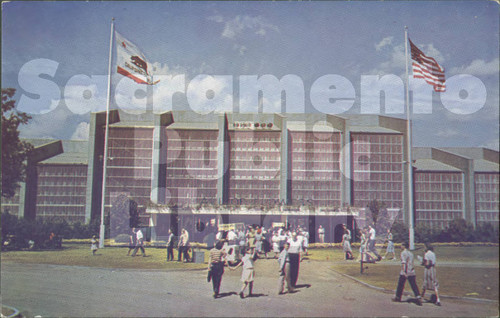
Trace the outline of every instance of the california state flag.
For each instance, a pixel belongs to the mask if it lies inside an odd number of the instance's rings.
[[[115,31],[116,46],[117,54],[117,72],[120,74],[130,78],[140,84],[153,84],[152,80],[152,76],[148,69],[148,63],[144,55],[136,45],[126,39],[117,32]]]

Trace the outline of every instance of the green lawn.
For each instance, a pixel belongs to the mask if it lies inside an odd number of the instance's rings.
[[[63,250],[37,251],[16,251],[2,252],[2,262],[15,262],[26,263],[49,264],[68,265],[85,266],[107,268],[124,268],[128,269],[132,268],[143,269],[189,269],[206,268],[206,264],[185,263],[173,262],[166,262],[167,249],[146,248],[146,253],[147,257],[137,256],[135,257],[127,256],[128,248],[114,247],[107,247],[98,250],[94,257],[88,245],[72,244],[63,244]],[[177,250],[174,248],[174,259],[177,259]],[[207,253],[205,253],[205,261],[208,260]],[[136,255],[141,255],[139,251]]]
[[[499,300],[499,277],[498,262],[499,250],[498,246],[475,246],[471,247],[441,246],[435,246],[438,263],[438,277],[440,284],[440,291],[443,295],[476,297],[495,300]],[[47,251],[17,251],[1,252],[1,262],[33,263],[84,266],[107,268],[148,269],[168,270],[173,269],[204,269],[208,265],[204,264],[170,262],[166,262],[166,248],[146,248],[147,257],[138,256],[134,257],[127,256],[128,248],[116,247],[107,247],[98,251],[96,256],[92,255],[88,244],[63,244],[63,250]],[[368,264],[368,269],[361,275],[359,262],[343,260],[343,254],[341,248],[319,248],[310,250],[307,258],[312,261],[325,261],[332,262],[332,269],[351,276],[370,284],[391,290],[395,289],[399,273],[399,262],[386,260],[376,264]],[[420,288],[423,278],[423,268],[416,259],[417,279]],[[496,264],[494,268],[488,268],[474,267],[480,262],[491,265]],[[440,265],[439,262],[460,263],[461,267],[454,267],[444,264]],[[414,250],[414,255],[423,255],[423,249]],[[205,263],[208,259],[208,254],[205,249]],[[358,252],[354,248],[354,256],[358,257]],[[177,257],[177,250],[174,250],[175,260]],[[395,249],[398,255],[401,250]],[[410,291],[409,286],[405,290]]]
[[[470,297],[497,300],[499,299],[499,275],[498,268],[447,267],[441,266],[437,268],[437,275],[440,286],[439,291],[441,295]],[[360,267],[359,263],[343,264],[338,264],[331,266],[334,270],[351,276],[369,284],[391,290],[396,290],[400,268],[396,261],[395,265],[375,264],[368,264],[366,269],[363,274],[360,274]],[[417,282],[420,290],[421,290],[423,279],[423,266],[416,266]],[[412,292],[408,282],[404,291]],[[431,291],[426,293],[429,298]]]

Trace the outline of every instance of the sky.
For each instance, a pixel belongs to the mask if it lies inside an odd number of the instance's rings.
[[[26,2],[2,2],[2,88],[12,87],[18,89],[15,98],[19,109],[33,116],[29,124],[21,127],[21,137],[30,138],[88,139],[90,112],[106,110],[111,20],[115,18],[114,29],[140,48],[147,58],[154,75],[160,82],[153,86],[139,85],[116,73],[116,46],[112,50],[111,107],[138,113],[144,110],[147,94],[155,111],[192,110],[202,113],[230,111],[239,112],[276,112],[347,114],[370,113],[405,118],[405,25],[412,43],[446,69],[447,91],[443,93],[432,92],[432,87],[421,80],[410,80],[413,135],[413,145],[423,147],[479,146],[499,150],[499,5],[492,1],[406,1],[246,2],[134,2]],[[254,93],[256,78],[265,90],[262,110]],[[280,79],[286,89],[286,104],[282,104],[280,94],[271,94]]]

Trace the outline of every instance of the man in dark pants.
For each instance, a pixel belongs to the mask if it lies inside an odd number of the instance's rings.
[[[401,302],[401,298],[404,290],[406,280],[408,280],[412,289],[417,300],[417,305],[422,306],[421,298],[418,287],[416,283],[416,279],[415,270],[413,265],[414,259],[413,254],[408,250],[409,246],[409,242],[404,242],[402,245],[403,250],[401,253],[401,269],[396,292],[395,298],[391,299],[395,302]]]
[[[143,234],[141,229],[138,229],[136,233],[136,246],[131,256],[134,257],[139,249],[141,249],[142,256],[146,258],[146,254],[143,245],[144,244],[143,239]]]
[[[300,254],[302,250],[302,243],[299,241],[295,232],[292,232],[291,240],[287,243],[289,244],[288,254],[290,265],[290,276],[292,287],[295,289],[299,274]]]
[[[168,234],[167,251],[167,261],[173,261],[174,259],[173,249],[174,247],[174,236],[171,229],[169,229]]]
[[[132,228],[132,231],[130,235],[129,236],[129,249],[127,255],[128,256],[130,256],[130,253],[135,249],[136,245],[136,235],[135,228]]]
[[[214,291],[213,297],[216,298],[219,296],[221,281],[224,271],[224,265],[227,264],[226,259],[226,253],[222,250],[224,243],[223,241],[218,241],[213,249],[210,250],[209,258],[208,263],[208,269],[213,286],[213,293]]]

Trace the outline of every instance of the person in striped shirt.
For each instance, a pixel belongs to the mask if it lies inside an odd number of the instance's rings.
[[[224,265],[227,263],[226,258],[226,254],[223,250],[224,241],[218,241],[213,249],[210,250],[208,262],[208,272],[209,277],[212,281],[213,289],[214,295],[213,293],[213,298],[217,298],[219,294],[221,282],[224,271]]]

